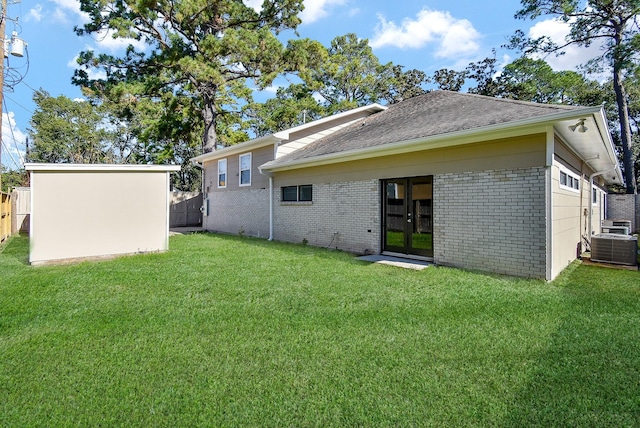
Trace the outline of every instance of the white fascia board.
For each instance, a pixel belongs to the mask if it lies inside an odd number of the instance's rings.
[[[44,172],[70,171],[81,172],[163,172],[180,171],[181,165],[159,165],[137,164],[85,164],[43,163],[25,163],[25,171]]]
[[[191,158],[192,163],[202,163],[240,153],[242,153],[273,144],[279,143],[281,141],[274,134],[270,134],[265,136],[220,149]]]
[[[298,126],[277,132],[273,135],[283,140],[288,140],[291,134],[312,127],[346,117],[358,114],[365,111],[369,111],[373,114],[387,109],[387,107],[386,107],[376,103],[357,108],[333,115],[329,116]]]
[[[578,119],[587,115],[600,111],[601,107],[586,107],[588,108],[565,111],[546,116],[522,120],[459,131],[422,138],[402,141],[368,148],[345,151],[294,161],[271,167],[261,168],[265,171],[275,172],[314,166],[318,166],[347,161],[359,160],[381,156],[407,153],[415,151],[455,146],[493,139],[507,138],[536,133],[545,133],[548,125],[560,120]]]
[[[601,135],[604,148],[612,164],[616,166],[615,171],[616,176],[620,184],[624,184],[624,180],[617,155],[615,151],[614,144],[611,138],[611,134],[605,114],[604,107],[600,107],[599,114],[594,114],[594,119],[596,122]]]

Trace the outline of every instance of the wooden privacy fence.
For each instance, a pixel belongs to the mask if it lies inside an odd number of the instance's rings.
[[[30,187],[15,187],[11,195],[12,201],[12,228],[11,233],[12,235],[17,233],[29,235],[30,217],[31,208],[30,205]]]
[[[8,239],[11,234],[11,206],[12,204],[11,199],[11,195],[8,193],[1,192],[0,207],[0,243],[4,242]]]
[[[175,191],[171,193],[170,206],[170,227],[202,227],[202,214],[200,210],[203,202],[203,194],[196,192],[187,192]]]

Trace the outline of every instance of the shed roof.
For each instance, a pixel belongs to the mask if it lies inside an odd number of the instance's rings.
[[[30,171],[64,171],[87,172],[148,172],[161,172],[180,171],[181,165],[161,165],[139,164],[88,164],[66,163],[25,163],[25,170]]]

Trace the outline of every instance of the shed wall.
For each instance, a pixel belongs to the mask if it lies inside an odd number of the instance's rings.
[[[36,264],[59,260],[99,257],[142,252],[164,251],[168,250],[168,213],[169,179],[167,172],[123,172],[31,171],[32,195],[31,236],[30,262]]]

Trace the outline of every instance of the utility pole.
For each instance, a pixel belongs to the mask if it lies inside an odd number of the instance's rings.
[[[2,188],[2,147],[3,143],[2,136],[2,121],[3,117],[2,113],[4,85],[5,61],[5,37],[7,13],[7,0],[1,0],[0,31],[0,61],[1,59],[0,68],[0,192]]]

